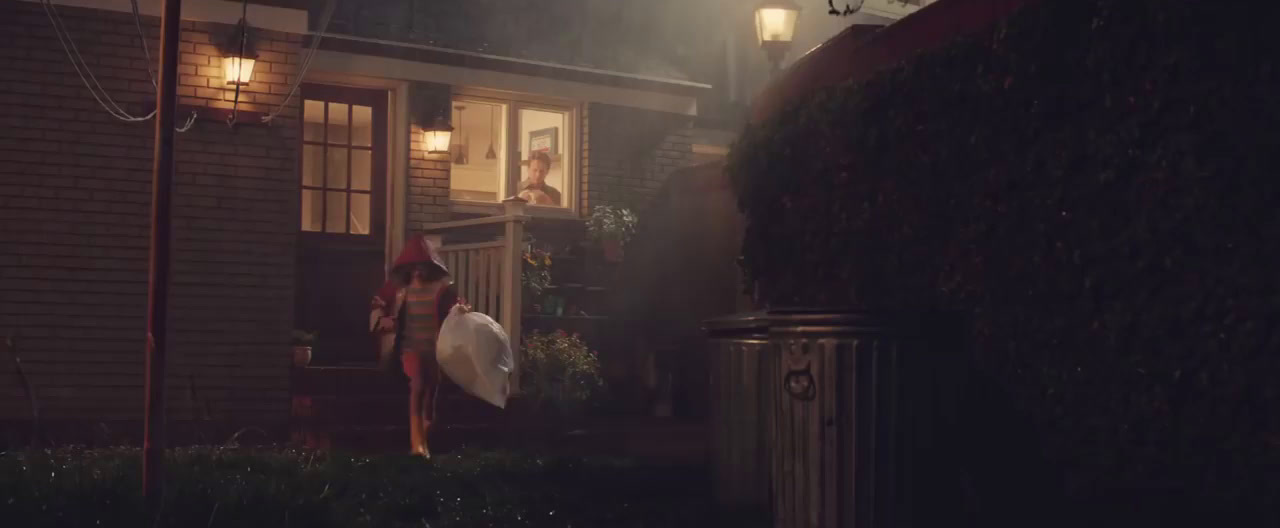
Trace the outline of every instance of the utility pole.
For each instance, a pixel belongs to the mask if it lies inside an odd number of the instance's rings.
[[[153,181],[148,302],[148,320],[145,365],[146,374],[145,389],[143,464],[143,491],[148,511],[154,521],[159,512],[164,489],[163,485],[165,444],[165,384],[167,336],[167,311],[170,273],[171,199],[175,167],[174,151],[178,46],[180,35],[181,0],[164,0],[161,18],[161,48],[155,124],[155,141],[153,157]]]

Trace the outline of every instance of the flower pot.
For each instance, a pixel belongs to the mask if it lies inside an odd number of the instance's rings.
[[[603,255],[606,261],[615,263],[623,261],[623,246],[620,240],[614,239],[604,239],[602,242],[602,247]]]
[[[308,346],[293,346],[293,362],[295,367],[302,368],[308,366],[312,358],[312,347]]]

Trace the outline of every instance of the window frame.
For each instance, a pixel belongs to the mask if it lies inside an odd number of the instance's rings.
[[[298,111],[297,153],[295,186],[296,212],[294,216],[296,230],[304,243],[322,244],[328,246],[342,246],[355,248],[382,247],[386,233],[386,187],[388,164],[386,152],[389,148],[387,125],[387,96],[386,91],[343,86],[304,83],[300,88]],[[339,146],[347,149],[347,187],[343,190],[347,203],[346,233],[328,232],[323,224],[320,231],[306,231],[302,225],[302,197],[305,190],[320,190],[322,203],[327,203],[328,156],[327,149],[331,146]],[[370,189],[366,191],[351,190],[351,150],[367,150],[363,147],[352,145],[351,120],[354,114],[352,107],[358,105],[371,107],[371,135],[368,150],[370,154]],[[325,102],[325,136],[322,142],[305,141],[305,101],[309,99]],[[345,145],[329,144],[328,139],[328,127],[329,103],[346,104],[348,109],[348,137]],[[366,234],[350,233],[351,197],[352,193],[369,195],[369,228]],[[306,145],[322,146],[322,187],[305,186],[304,161]],[[326,213],[321,221],[328,222]]]
[[[471,100],[482,103],[506,105],[505,122],[507,126],[504,145],[507,159],[502,185],[502,200],[515,195],[511,191],[518,186],[521,175],[521,163],[525,155],[520,146],[519,127],[519,114],[521,110],[537,110],[557,112],[565,115],[565,143],[561,149],[570,155],[562,157],[562,168],[566,171],[565,184],[560,196],[566,205],[560,207],[528,205],[525,211],[534,216],[559,217],[578,217],[580,213],[581,163],[581,136],[579,131],[582,103],[574,101],[519,93],[503,92],[473,88],[455,88],[450,99],[451,106]],[[502,203],[455,199],[450,197],[450,213],[479,214],[502,214]],[[452,190],[452,160],[450,160],[450,190]]]

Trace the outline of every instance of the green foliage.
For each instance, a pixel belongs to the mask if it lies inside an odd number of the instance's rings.
[[[728,169],[748,222],[742,253],[743,270],[770,303],[956,309],[971,313],[978,366],[995,375],[1038,422],[1047,453],[1065,472],[1072,494],[1096,488],[1173,481],[1202,503],[1232,508],[1280,502],[1280,486],[1264,477],[1280,464],[1280,331],[1280,217],[1275,210],[1280,200],[1277,68],[1268,60],[1236,51],[1266,48],[1273,30],[1255,16],[1225,13],[1210,3],[1183,1],[1043,0],[994,27],[881,73],[868,81],[825,89],[745,132],[730,154]]]
[[[308,332],[296,329],[291,333],[293,346],[313,346],[318,334],[314,332]]]
[[[524,337],[525,355],[522,362],[522,382],[528,396],[538,403],[540,407],[566,415],[579,414],[586,407],[597,402],[596,397],[601,396],[604,386],[597,353],[590,350],[577,334],[569,335],[562,331],[543,333],[535,331]]]
[[[594,240],[599,241],[608,239],[615,240],[625,245],[635,234],[639,218],[627,207],[602,205],[593,207],[592,213],[587,219],[586,224],[589,236]]]
[[[550,253],[535,246],[534,243],[529,243],[523,256],[522,271],[522,284],[525,289],[529,299],[536,299],[541,296],[544,291],[551,286],[551,273],[552,259]]]
[[[300,450],[271,451],[212,448],[171,449],[166,464],[166,493],[159,526],[184,527],[331,527],[630,526],[710,526],[716,520],[700,480],[686,469],[640,466],[621,460],[535,457],[501,453],[465,453],[426,460],[407,456],[368,457]],[[145,519],[141,495],[140,451],[133,448],[94,450],[71,449],[0,453],[0,525],[17,527],[76,526],[131,527],[154,526]]]

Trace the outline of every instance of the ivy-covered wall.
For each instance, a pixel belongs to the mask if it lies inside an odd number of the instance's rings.
[[[994,28],[912,60],[861,84],[835,86],[744,132],[728,163],[747,222],[741,265],[771,304],[860,304],[874,307],[959,309],[971,315],[975,360],[1037,423],[1041,448],[1062,472],[1067,491],[1075,496],[1131,487],[1172,489],[1188,498],[1180,507],[1243,513],[1280,499],[1280,283],[1280,94],[1270,18],[1212,3],[1180,0],[1045,0],[1020,11]]]

